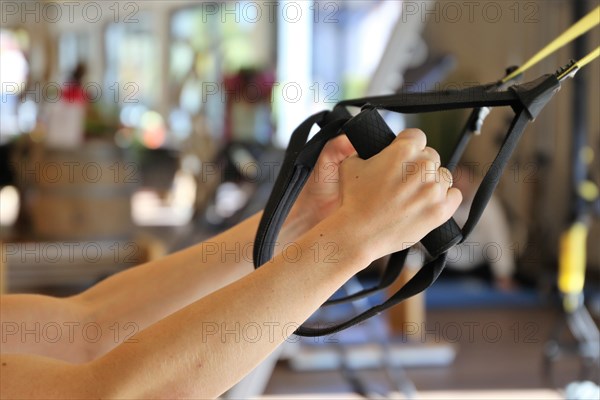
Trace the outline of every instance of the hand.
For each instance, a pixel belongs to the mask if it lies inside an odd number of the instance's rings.
[[[426,146],[426,135],[418,129],[407,129],[399,134],[392,144],[368,160],[362,160],[356,155],[349,156],[341,163],[338,207],[335,213],[336,223],[353,244],[360,246],[368,253],[364,256],[370,261],[411,246],[432,230],[449,219],[461,203],[462,196],[459,190],[451,187],[452,181],[450,172],[444,168],[440,168],[439,154],[433,149]]]
[[[352,145],[346,135],[340,135],[327,143],[324,147],[312,172],[291,211],[289,220],[299,220],[303,221],[303,227],[302,232],[308,230],[333,213],[339,207],[341,200],[339,168],[343,160],[356,153]]]

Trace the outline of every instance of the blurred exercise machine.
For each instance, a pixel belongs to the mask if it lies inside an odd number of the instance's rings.
[[[587,144],[587,114],[586,101],[588,93],[588,80],[585,75],[574,81],[572,111],[571,140],[571,209],[569,225],[560,237],[558,287],[562,300],[562,318],[550,339],[546,344],[544,356],[544,372],[547,379],[551,380],[553,362],[565,355],[573,354],[579,357],[581,362],[580,380],[589,379],[600,361],[600,333],[584,302],[584,288],[586,269],[586,246],[591,220],[600,214],[600,202],[598,194],[598,186],[589,178],[590,166],[594,155],[592,147]],[[575,42],[574,54],[576,58],[584,56],[587,43],[586,37],[581,36]],[[585,14],[585,1],[575,0],[572,4],[574,19],[577,20]],[[572,334],[575,343],[568,343],[563,337],[567,330]],[[597,8],[596,13],[600,13]]]

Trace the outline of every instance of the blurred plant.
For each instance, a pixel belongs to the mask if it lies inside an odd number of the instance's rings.
[[[94,139],[114,141],[115,133],[120,129],[119,112],[119,108],[115,105],[110,105],[100,102],[88,104],[87,110],[84,123],[85,135],[86,140]]]

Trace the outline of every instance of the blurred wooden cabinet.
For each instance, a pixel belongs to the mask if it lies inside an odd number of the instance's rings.
[[[1,284],[3,293],[33,292],[34,293],[59,288],[67,293],[82,290],[107,277],[123,270],[161,257],[166,254],[165,247],[161,241],[151,237],[138,237],[131,240],[122,240],[49,242],[3,242],[0,247],[1,273]]]
[[[79,149],[67,150],[51,149],[35,144],[29,145],[25,153],[17,153],[14,164],[23,206],[22,214],[28,236],[40,240],[88,240],[122,238],[130,237],[133,226],[131,212],[131,198],[134,191],[139,185],[139,176],[137,164],[128,160],[124,151],[108,141],[89,141]]]

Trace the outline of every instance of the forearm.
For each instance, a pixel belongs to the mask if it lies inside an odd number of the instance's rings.
[[[113,277],[81,297],[82,303],[101,304],[95,317],[123,319],[134,315],[140,327],[149,326],[98,359],[82,365],[52,362],[52,371],[60,369],[61,373],[39,373],[51,362],[38,356],[2,355],[3,372],[9,385],[2,385],[2,396],[10,393],[19,398],[49,397],[48,392],[60,398],[71,397],[84,398],[215,397],[237,382],[292,333],[307,317],[348,279],[373,260],[402,249],[419,241],[425,234],[449,219],[461,202],[460,191],[449,187],[448,180],[441,179],[442,169],[434,176],[422,174],[430,164],[440,164],[436,151],[425,147],[425,135],[417,130],[407,130],[382,152],[368,160],[361,160],[355,155],[340,161],[339,196],[312,203],[331,206],[327,218],[296,241],[291,251],[283,251],[256,271],[239,279],[234,279],[252,270],[249,258],[239,271],[226,273],[227,278],[215,271],[216,285],[225,287],[197,300],[202,289],[197,281],[204,279],[209,268],[234,267],[218,253],[204,263],[199,257],[209,253],[190,250],[172,257],[169,262],[152,263]],[[246,221],[245,228],[218,236],[212,240],[243,244],[252,240],[258,220]],[[405,162],[412,162],[416,169],[414,174],[403,174]],[[317,185],[309,198],[322,200],[324,194]]]
[[[334,221],[326,221],[301,238],[297,243],[293,263],[282,253],[252,274],[192,304],[155,324],[134,337],[137,342],[123,344],[96,362],[97,369],[108,373],[103,378],[109,387],[124,388],[119,393],[110,394],[120,397],[215,397],[234,384],[253,368],[284,340],[321,304],[351,276],[369,262],[357,252],[360,247],[352,236],[340,231]],[[314,247],[324,248],[332,243],[336,246],[335,256],[326,260],[315,258]],[[248,340],[242,333],[247,328],[259,333]]]
[[[123,339],[133,332],[140,330],[195,301],[237,280],[253,271],[252,258],[252,246],[261,215],[260,212],[232,228],[206,241],[158,260],[124,271],[109,278],[76,297],[74,301],[85,305],[89,312],[85,319],[101,326],[105,332],[110,330],[121,329],[120,335],[104,335],[101,341],[88,344],[94,348],[93,356],[98,356],[110,350],[120,342],[115,337]],[[305,222],[300,218],[290,218],[282,231],[280,242],[285,245],[306,229]]]
[[[57,298],[40,295],[22,294],[13,294],[0,297],[0,320],[2,327],[2,353],[29,354],[36,354],[63,360],[73,363],[81,363],[89,360],[88,352],[90,340],[86,340],[86,334],[95,336],[96,332],[92,326],[88,333],[83,331],[88,321],[82,320],[82,315],[85,315],[85,310],[76,303],[62,298]]]

